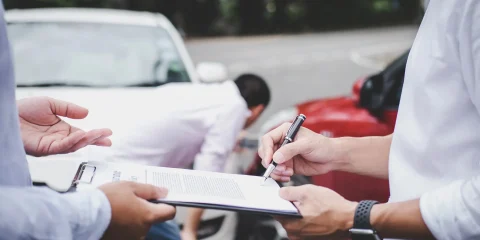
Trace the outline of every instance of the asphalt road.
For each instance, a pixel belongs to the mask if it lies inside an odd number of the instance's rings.
[[[256,73],[264,77],[272,88],[272,102],[260,119],[249,131],[253,132],[257,131],[262,123],[275,112],[282,109],[307,100],[339,95],[349,94],[354,81],[360,77],[376,72],[393,57],[408,48],[413,41],[416,31],[416,26],[394,27],[369,29],[298,35],[280,35],[253,37],[235,37],[191,40],[187,40],[187,47],[195,62],[206,61],[220,62],[226,65],[232,78],[241,73],[250,72]]]

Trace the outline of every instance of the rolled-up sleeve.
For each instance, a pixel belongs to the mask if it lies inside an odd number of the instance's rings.
[[[480,175],[467,180],[460,180],[444,187],[424,194],[420,200],[420,207],[422,216],[426,224],[436,239],[454,240],[469,239],[480,239]]]
[[[0,211],[0,239],[39,239],[60,240],[77,239],[88,240],[100,239],[109,224],[111,216],[111,208],[109,202],[104,193],[97,189],[83,192],[60,194],[47,188],[28,187],[22,188],[0,187],[1,196]]]

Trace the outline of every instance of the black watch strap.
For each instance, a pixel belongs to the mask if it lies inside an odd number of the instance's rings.
[[[373,206],[379,202],[372,200],[364,200],[360,201],[356,208],[355,212],[353,228],[350,230],[351,234],[351,240],[375,240],[380,239],[376,232],[373,228],[370,223],[370,213]]]

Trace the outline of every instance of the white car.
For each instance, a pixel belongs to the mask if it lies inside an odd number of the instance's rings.
[[[155,88],[169,82],[217,82],[227,80],[226,68],[221,64],[206,62],[195,66],[185,47],[183,40],[173,25],[163,15],[155,13],[100,9],[79,9],[58,8],[52,9],[11,10],[6,12],[5,18],[8,24],[8,32],[13,52],[17,85],[17,99],[34,96],[48,96],[67,101],[86,107],[90,110],[89,115],[86,120],[70,120],[72,124],[85,129],[108,127],[113,124],[122,124],[121,119],[115,118],[115,112],[128,111],[129,107],[148,105],[155,107]],[[234,212],[207,210],[203,217],[199,232],[199,239],[211,240],[218,239],[226,240],[234,238],[237,218]],[[99,147],[92,146],[72,154],[45,157],[54,161],[86,161],[98,158],[94,151]],[[177,220],[180,224],[184,221],[185,209],[178,208]],[[121,102],[127,99],[130,105],[126,106]],[[30,162],[38,159],[29,156]]]

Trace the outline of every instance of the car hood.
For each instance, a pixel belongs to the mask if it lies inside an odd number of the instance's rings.
[[[157,104],[156,98],[157,94],[157,87],[145,88],[82,88],[51,87],[53,88],[17,88],[16,93],[16,98],[20,99],[37,96],[45,96],[69,102],[86,108],[90,111],[85,119],[70,119],[62,117],[61,118],[72,125],[83,130],[87,130],[103,128],[110,128],[113,132],[111,138],[114,145],[120,130],[130,129],[135,126],[125,124],[125,122],[134,123],[137,119],[142,117],[141,112],[149,111],[153,105]],[[89,146],[76,152],[65,155],[52,155],[45,158],[51,159],[68,159],[77,161],[94,160],[103,160],[108,156],[110,149],[101,147]],[[33,160],[37,157],[28,156],[28,160]]]
[[[89,115],[84,119],[79,120],[65,119],[66,121],[71,123],[78,127],[88,130],[87,129],[108,127],[117,122],[119,117],[124,118],[135,117],[128,114],[131,109],[139,110],[139,108],[146,107],[151,103],[155,103],[156,87],[148,88],[67,88],[63,87],[57,88],[53,87],[51,88],[17,88],[16,95],[17,99],[38,96],[46,96],[76,104],[89,109]]]
[[[85,98],[85,96],[89,96],[100,97],[104,100],[112,99],[110,98],[114,97],[123,96],[123,95],[130,96],[141,96],[147,93],[152,93],[156,91],[157,87],[119,88],[99,88],[77,87],[49,87],[45,88],[43,87],[37,88],[34,87],[30,88],[17,88],[16,91],[17,99],[36,96],[47,96],[57,98],[68,101],[72,100],[86,102],[86,103],[98,101],[100,99]]]
[[[324,121],[330,119],[343,119],[354,120],[358,118],[364,118],[364,115],[370,115],[367,110],[358,107],[354,97],[348,96],[343,97],[329,98],[323,99],[319,99],[310,101],[297,105],[299,113],[302,113],[308,117],[304,124],[308,124],[310,122],[316,122],[320,119]]]
[[[259,138],[274,128],[285,122],[290,122],[299,114],[304,114],[306,118],[303,126],[308,128],[317,127],[318,123],[327,121],[350,120],[354,121],[356,119],[367,119],[371,118],[368,111],[357,106],[357,102],[355,96],[344,96],[340,97],[317,99],[309,101],[281,110],[270,116],[264,124],[263,124],[259,133]]]
[[[363,108],[358,105],[354,97],[339,97],[335,98],[323,99],[308,102],[298,105],[298,111],[308,116],[303,126],[323,135],[331,137],[352,136],[385,135],[391,133],[394,122],[385,121],[371,114],[368,109]]]
[[[297,105],[297,107],[306,113],[317,112],[320,110],[323,110],[330,107],[335,108],[347,106],[351,106],[354,102],[354,98],[353,98],[349,96],[342,96],[344,97],[340,97],[328,98],[311,100]]]

